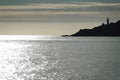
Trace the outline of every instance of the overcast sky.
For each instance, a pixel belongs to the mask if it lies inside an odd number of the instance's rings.
[[[0,0],[0,34],[18,34],[23,35],[21,34],[32,35],[56,35],[71,34],[79,30],[79,29],[88,28],[92,28],[101,24],[106,21],[106,18],[109,17],[111,22],[112,21],[114,22],[120,19],[120,0]]]

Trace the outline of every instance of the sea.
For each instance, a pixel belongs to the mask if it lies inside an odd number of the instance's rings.
[[[120,37],[69,37],[49,36],[0,36],[0,80],[120,80]]]

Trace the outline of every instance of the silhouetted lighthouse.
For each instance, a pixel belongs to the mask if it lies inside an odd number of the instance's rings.
[[[107,18],[107,25],[109,25],[109,18]]]

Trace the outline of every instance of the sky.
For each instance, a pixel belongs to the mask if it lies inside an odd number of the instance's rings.
[[[69,35],[74,33],[80,30],[81,29],[88,28],[92,28],[101,25],[102,23],[106,23],[106,18],[109,17],[111,22],[115,22],[118,20],[120,20],[120,0],[0,0],[0,35]]]

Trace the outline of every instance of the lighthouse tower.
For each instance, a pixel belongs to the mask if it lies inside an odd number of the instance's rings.
[[[109,25],[109,18],[107,18],[107,25]]]

